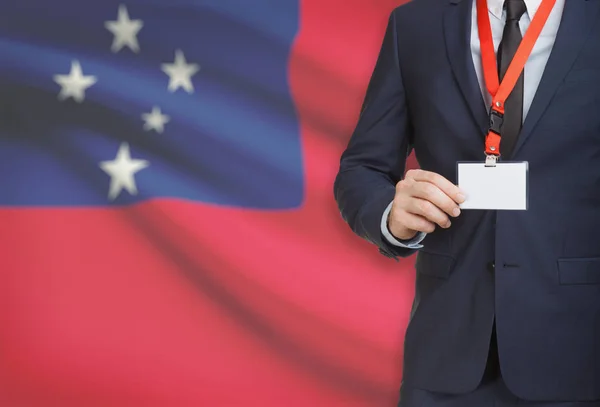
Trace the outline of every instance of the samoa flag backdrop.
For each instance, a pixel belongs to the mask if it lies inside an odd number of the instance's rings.
[[[21,0],[2,2],[0,16],[0,405],[9,407],[298,406],[395,406],[401,379],[402,341],[414,292],[413,259],[393,262],[353,235],[338,214],[331,189],[341,153],[353,129],[391,10],[402,0],[101,0]]]

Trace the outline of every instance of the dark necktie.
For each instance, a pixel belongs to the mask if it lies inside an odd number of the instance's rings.
[[[502,39],[497,52],[499,75],[501,82],[520,44],[522,37],[519,25],[519,20],[526,11],[526,6],[523,0],[505,0],[505,4],[507,17]],[[505,103],[505,112],[503,125],[501,129],[501,155],[504,159],[508,159],[511,155],[521,129],[523,120],[523,108],[524,76],[522,72],[515,87],[508,98]]]

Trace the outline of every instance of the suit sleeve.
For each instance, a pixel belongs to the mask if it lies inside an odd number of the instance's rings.
[[[357,125],[341,158],[339,171],[334,184],[334,195],[343,218],[357,235],[376,245],[381,253],[391,258],[406,257],[414,253],[415,249],[394,246],[387,241],[381,230],[382,216],[395,195],[395,186],[404,176],[407,157],[410,151],[411,127],[408,115],[406,99],[398,57],[398,46],[395,19],[392,12],[385,34],[378,58],[369,83]]]

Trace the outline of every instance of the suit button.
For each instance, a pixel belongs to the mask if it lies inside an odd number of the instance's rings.
[[[490,262],[487,264],[487,268],[489,272],[493,273],[495,270],[495,262]]]

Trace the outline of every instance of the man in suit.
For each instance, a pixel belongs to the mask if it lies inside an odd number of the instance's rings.
[[[600,149],[600,0],[557,0],[528,59],[523,72],[506,103],[500,161],[528,161],[528,209],[523,211],[459,210],[465,198],[457,186],[457,161],[483,161],[491,97],[485,86],[475,0],[415,0],[393,10],[356,129],[342,158],[334,189],[341,214],[356,234],[376,245],[381,253],[392,258],[409,256],[416,252],[416,292],[411,318],[405,337],[404,374],[399,406],[404,407],[474,407],[527,405],[550,407],[600,406]],[[500,80],[543,0],[487,0]],[[405,172],[406,157],[414,149],[421,170]]]

